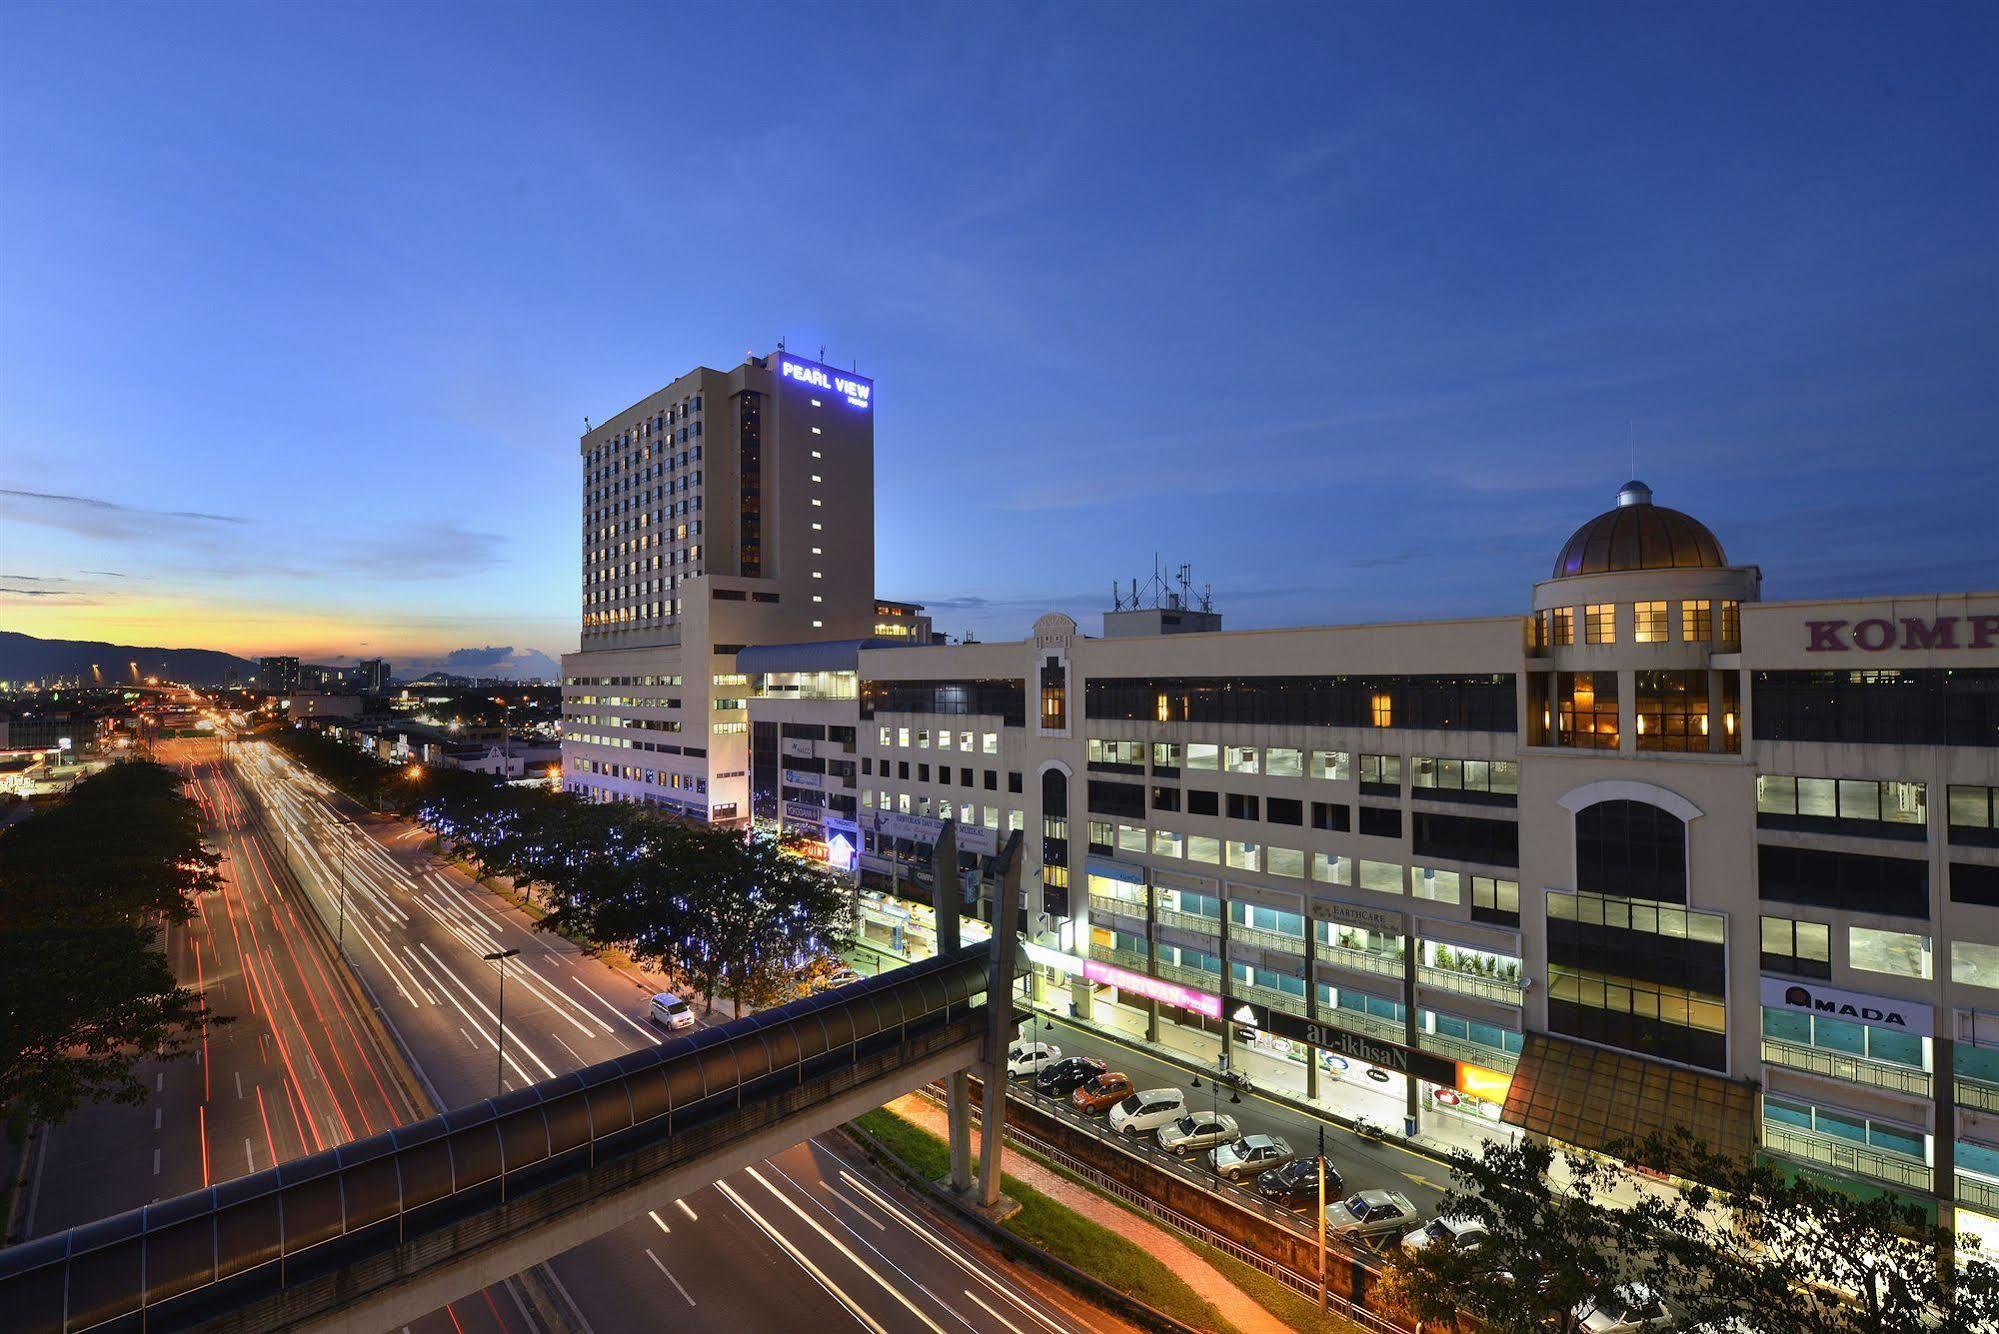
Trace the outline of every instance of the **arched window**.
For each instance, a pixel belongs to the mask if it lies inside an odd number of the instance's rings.
[[[1065,771],[1052,765],[1043,772],[1041,784],[1043,823],[1042,851],[1044,898],[1044,911],[1053,916],[1068,916],[1070,873],[1068,854],[1069,777]]]
[[[1576,888],[1581,892],[1682,904],[1688,903],[1686,872],[1686,835],[1684,822],[1672,813],[1651,803],[1621,799],[1599,802],[1576,812]]]

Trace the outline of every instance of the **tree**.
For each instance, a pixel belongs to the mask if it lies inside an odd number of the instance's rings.
[[[722,875],[707,888],[719,928],[714,942],[722,990],[744,1008],[762,1008],[794,995],[802,976],[820,959],[845,952],[852,947],[852,900],[847,886],[821,864],[802,855],[795,843],[760,834],[733,839],[734,846],[718,859]]]
[[[173,1056],[189,1049],[203,1022],[218,1022],[195,992],[179,986],[156,940],[160,923],[187,920],[198,894],[219,884],[216,857],[201,844],[198,810],[179,790],[174,772],[149,762],[113,766],[78,783],[61,803],[12,828],[0,840],[0,1108],[16,1141],[33,1120],[57,1122],[90,1100],[143,1102],[146,1090],[131,1069],[149,1051]]]
[[[1676,1306],[1688,1320],[1746,1317],[1758,1328],[1807,1334],[1964,1334],[1999,1328],[1999,1268],[1974,1253],[1960,1254],[1954,1234],[1935,1225],[1922,1207],[1886,1192],[1865,1198],[1763,1162],[1741,1162],[1719,1155],[1680,1129],[1633,1150],[1691,1184],[1687,1191],[1646,1201],[1647,1224],[1662,1254],[1674,1254]]]
[[[1455,1150],[1448,1159],[1453,1186],[1438,1206],[1439,1217],[1475,1221],[1488,1232],[1487,1244],[1470,1250],[1432,1244],[1412,1253],[1396,1245],[1387,1254],[1388,1281],[1395,1301],[1424,1322],[1452,1326],[1462,1313],[1472,1313],[1488,1328],[1504,1331],[1572,1333],[1581,1327],[1575,1311],[1625,1278],[1618,1265],[1622,1242],[1632,1221],[1604,1199],[1620,1181],[1617,1169],[1600,1159],[1577,1152],[1560,1153],[1541,1142],[1487,1140],[1476,1153]],[[1559,1160],[1567,1183],[1556,1186],[1549,1173]]]

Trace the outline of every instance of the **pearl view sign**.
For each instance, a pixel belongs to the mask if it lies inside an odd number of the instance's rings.
[[[782,377],[803,385],[843,396],[850,405],[862,409],[871,407],[872,383],[857,376],[836,371],[826,367],[787,356],[780,359],[780,373]]]

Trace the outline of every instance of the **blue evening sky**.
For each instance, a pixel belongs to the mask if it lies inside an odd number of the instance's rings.
[[[271,651],[495,660],[574,647],[578,614],[578,432],[696,364],[727,367],[780,338],[877,379],[878,588],[930,604],[942,630],[1018,636],[1041,610],[1068,609],[1093,629],[1113,581],[1190,561],[1234,627],[1518,611],[1560,544],[1632,471],[1716,529],[1733,558],[1762,564],[1769,597],[1999,587],[1992,495],[1999,459],[1999,12],[1993,5],[624,6],[0,4],[0,625],[36,633]]]

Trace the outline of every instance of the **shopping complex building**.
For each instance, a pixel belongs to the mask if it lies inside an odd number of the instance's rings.
[[[1267,1090],[1440,1145],[1525,1132],[1595,1149],[1681,1124],[1721,1150],[1924,1202],[1961,1231],[1999,1241],[1999,593],[1765,603],[1757,566],[1732,562],[1714,533],[1633,482],[1568,540],[1519,608],[1462,620],[1226,632],[1212,613],[1174,605],[1108,614],[1098,636],[1051,612],[1021,641],[940,645],[875,632],[870,544],[856,533],[844,612],[730,630],[699,645],[744,702],[729,803],[800,834],[856,879],[863,948],[888,960],[933,950],[929,850],[948,821],[968,873],[1017,830],[1023,837],[1033,1004],[1202,1064],[1226,1061]],[[587,740],[568,759],[571,785],[655,797],[658,787],[576,768],[601,756]],[[699,609],[674,601],[683,628],[749,608]],[[710,591],[758,586],[711,567]],[[656,762],[623,751],[615,761],[647,774]]]

